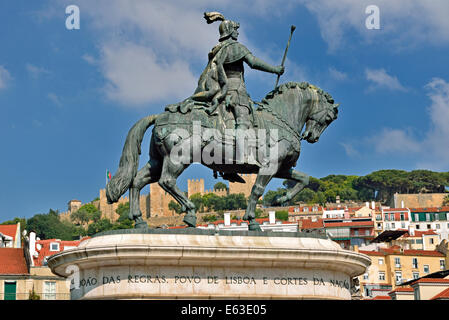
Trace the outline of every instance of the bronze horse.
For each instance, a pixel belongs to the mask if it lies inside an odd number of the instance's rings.
[[[115,203],[129,188],[130,208],[130,218],[134,219],[136,228],[148,226],[143,220],[139,205],[140,190],[146,185],[156,182],[179,202],[186,214],[183,221],[190,227],[196,227],[196,213],[195,206],[177,186],[176,181],[180,174],[192,163],[199,162],[215,171],[223,174],[252,173],[257,174],[243,219],[249,221],[249,230],[261,230],[255,218],[256,201],[262,196],[267,185],[273,177],[297,181],[295,185],[287,191],[286,195],[276,200],[280,203],[284,203],[292,199],[309,182],[309,176],[293,169],[300,155],[300,141],[305,140],[311,143],[317,142],[321,134],[338,115],[338,104],[335,104],[331,95],[316,87],[305,82],[300,83],[290,82],[279,86],[265,97],[254,112],[255,126],[254,131],[258,137],[256,150],[269,147],[269,155],[257,151],[256,159],[260,165],[241,163],[221,157],[221,161],[204,161],[195,156],[195,143],[198,151],[225,149],[227,145],[223,139],[203,139],[199,138],[199,142],[195,142],[191,121],[201,115],[211,118],[205,111],[192,109],[184,115],[167,111],[161,114],[144,117],[135,124],[128,133],[117,172],[107,184],[106,191],[108,203]],[[150,145],[150,160],[137,172],[141,145],[145,131],[154,124]],[[213,127],[223,123],[219,121],[206,120],[199,123],[203,126]],[[270,136],[262,139],[257,135],[263,128]],[[185,150],[187,153],[175,159],[179,152]],[[183,134],[179,133],[180,129],[185,129]],[[230,144],[235,148],[236,142]],[[194,114],[189,116],[189,112]]]

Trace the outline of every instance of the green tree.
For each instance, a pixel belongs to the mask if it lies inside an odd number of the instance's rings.
[[[278,219],[284,221],[288,221],[288,211],[282,210],[278,211],[276,211],[275,214],[276,219]]]
[[[292,202],[295,203],[299,201],[302,202],[310,204],[312,204],[315,197],[316,192],[311,189],[307,188],[304,188],[295,196]]]
[[[263,202],[265,206],[271,206],[275,205],[274,201],[276,197],[280,196],[284,196],[286,194],[287,190],[282,188],[279,188],[275,191],[271,190],[267,191],[263,197]]]
[[[64,223],[60,221],[58,211],[52,210],[51,208],[47,214],[37,214],[35,215],[27,221],[27,227],[30,232],[35,232],[37,236],[42,239],[50,239],[73,240],[74,226],[69,223]]]
[[[197,193],[190,196],[190,202],[191,200],[194,204],[197,211],[198,212],[203,212],[203,202],[202,197],[200,193]]]
[[[91,236],[100,232],[101,232],[114,229],[113,228],[113,225],[109,219],[104,218],[92,223],[88,226],[87,233],[87,235]]]
[[[178,214],[182,213],[182,209],[181,205],[177,202],[173,200],[171,200],[168,205],[168,208],[173,211],[174,211]]]
[[[75,224],[80,225],[85,225],[92,221],[93,222],[98,222],[101,218],[101,212],[96,206],[91,203],[89,203],[80,207],[77,211],[72,214],[71,215],[71,219]]]
[[[133,228],[133,222],[134,221],[129,218],[130,206],[129,202],[125,202],[127,203],[120,203],[116,210],[116,212],[119,216],[119,217],[116,222],[112,225],[112,229],[129,229]]]
[[[227,190],[228,188],[226,184],[222,182],[217,182],[214,186],[214,190],[221,190],[225,189]]]

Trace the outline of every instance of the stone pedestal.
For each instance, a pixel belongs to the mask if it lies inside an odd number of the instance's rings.
[[[56,254],[48,260],[48,265],[55,274],[73,279],[71,299],[351,299],[351,278],[363,274],[370,263],[369,256],[342,249],[337,243],[322,237],[313,237],[298,233],[285,233],[237,232],[231,233],[222,231],[218,234],[209,230],[176,231],[175,230],[131,230],[125,234],[113,233],[99,235],[82,242],[79,247]]]

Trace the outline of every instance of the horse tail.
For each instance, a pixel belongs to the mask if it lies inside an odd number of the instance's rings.
[[[141,144],[145,133],[150,126],[154,124],[157,117],[157,115],[151,115],[141,119],[133,125],[128,134],[124,145],[117,172],[107,184],[106,191],[107,202],[111,204],[117,202],[122,195],[129,189],[135,176],[136,176],[139,162],[139,156],[141,153]]]

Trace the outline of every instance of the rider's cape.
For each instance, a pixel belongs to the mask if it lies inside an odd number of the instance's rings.
[[[240,60],[247,55],[251,53],[245,46],[232,39],[228,39],[216,45],[209,53],[209,60],[208,64],[200,76],[194,95],[204,92],[215,90],[217,91],[213,98],[217,99],[218,103],[222,102],[225,98],[228,92],[228,78],[223,66],[225,64],[230,64]],[[180,112],[184,114],[191,111],[194,107],[198,106],[207,109],[211,107],[212,101],[199,102],[188,98],[185,100],[176,104],[168,105],[165,109],[166,111],[175,112]]]

